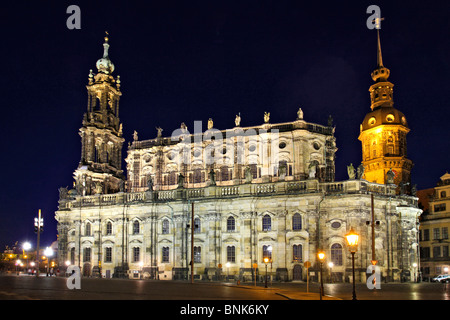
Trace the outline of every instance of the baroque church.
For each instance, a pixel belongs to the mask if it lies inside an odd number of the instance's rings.
[[[122,149],[124,141],[119,114],[119,102],[122,94],[120,76],[113,76],[114,66],[109,57],[109,39],[105,37],[103,57],[96,62],[97,73],[90,71],[87,84],[88,102],[79,132],[81,139],[81,159],[74,175],[74,189],[60,188],[59,207],[55,214],[58,225],[58,260],[60,266],[71,264],[79,266],[84,276],[145,278],[162,280],[179,279],[261,281],[266,271],[274,281],[306,280],[308,267],[310,279],[318,281],[319,262],[317,252],[325,252],[324,275],[333,282],[351,281],[353,261],[345,237],[351,228],[358,233],[360,238],[355,256],[356,281],[366,282],[368,266],[375,262],[380,268],[383,281],[412,281],[419,266],[418,230],[420,210],[417,203],[418,199],[410,186],[411,160],[407,159],[406,136],[409,130],[405,116],[393,106],[393,84],[387,80],[391,72],[383,64],[378,34],[377,68],[372,73],[373,84],[370,89],[371,110],[361,123],[359,139],[362,143],[362,164],[356,168],[348,166],[349,180],[335,182],[335,154],[337,150],[332,119],[325,125],[308,122],[304,117],[303,110],[294,111],[291,121],[271,124],[269,112],[264,114],[264,123],[258,126],[242,127],[240,114],[236,115],[234,128],[215,130],[213,120],[209,118],[206,132],[196,124],[192,133],[184,123],[169,136],[164,136],[160,127],[154,139],[139,139],[137,131],[128,145],[126,161],[127,175],[122,168]]]

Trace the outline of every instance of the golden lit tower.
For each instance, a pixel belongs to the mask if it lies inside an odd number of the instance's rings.
[[[123,189],[124,177],[121,167],[122,155],[122,147],[124,140],[122,136],[122,125],[119,118],[119,99],[122,94],[120,90],[120,77],[113,78],[114,65],[109,58],[108,50],[109,46],[107,35],[103,44],[104,50],[103,57],[98,60],[96,66],[98,71],[96,75],[90,70],[87,88],[88,94],[88,100],[87,111],[84,115],[81,127],[79,131],[82,143],[80,163],[74,173],[78,195],[85,195],[109,193],[113,193]]]
[[[362,162],[365,169],[364,178],[369,181],[384,184],[386,183],[386,174],[391,169],[395,174],[394,183],[398,185],[402,183],[407,186],[406,190],[410,190],[410,182],[411,178],[410,173],[413,165],[412,161],[407,158],[407,148],[406,135],[410,131],[405,117],[403,113],[393,107],[393,84],[387,80],[390,74],[390,70],[383,65],[379,32],[377,29],[377,68],[372,72],[371,77],[375,82],[370,88],[371,107],[372,111],[366,115],[360,127],[360,134],[358,139],[362,142]]]

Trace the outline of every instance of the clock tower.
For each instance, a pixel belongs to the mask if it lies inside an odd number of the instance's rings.
[[[115,78],[112,74],[114,70],[114,65],[110,60],[108,51],[110,46],[108,36],[105,36],[103,57],[97,61],[96,66],[98,71],[95,75],[90,69],[87,88],[88,95],[87,112],[83,115],[82,127],[78,130],[81,137],[81,159],[77,168],[74,173],[78,195],[88,195],[114,193],[122,190],[125,179],[121,166],[122,158],[122,147],[124,140],[122,136],[122,125],[119,118],[119,101],[122,94],[120,90],[120,75]]]
[[[369,87],[371,103],[371,111],[365,117],[360,127],[360,132],[359,139],[362,144],[362,163],[365,169],[364,178],[369,181],[384,184],[387,182],[387,173],[390,169],[395,174],[393,182],[397,185],[402,185],[406,186],[406,190],[410,190],[411,175],[410,175],[413,165],[412,161],[407,158],[407,149],[406,136],[410,130],[406,119],[403,113],[394,108],[393,93],[393,84],[388,81],[390,70],[383,65],[379,32],[377,29],[377,68],[372,72],[371,77],[375,83]]]

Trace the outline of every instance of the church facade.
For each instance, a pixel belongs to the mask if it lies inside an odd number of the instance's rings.
[[[78,265],[85,276],[121,277],[161,279],[188,279],[192,273],[195,279],[210,280],[233,279],[243,281],[261,280],[267,271],[274,281],[306,280],[308,262],[311,277],[317,280],[319,267],[317,252],[325,251],[324,278],[336,281],[349,281],[352,274],[351,256],[344,236],[353,228],[360,236],[355,264],[357,281],[365,281],[367,267],[375,260],[381,270],[383,278],[390,281],[411,280],[413,270],[420,260],[418,246],[418,218],[421,212],[417,205],[417,197],[399,191],[393,170],[386,170],[387,180],[379,181],[372,177],[372,163],[367,163],[363,151],[363,164],[356,168],[348,166],[349,180],[335,181],[335,154],[337,150],[332,119],[325,125],[307,122],[300,108],[289,122],[272,124],[269,113],[264,113],[264,121],[260,126],[242,127],[240,114],[235,117],[235,127],[224,130],[214,129],[213,119],[208,119],[206,131],[196,122],[192,134],[184,123],[168,137],[158,127],[156,139],[140,140],[137,131],[128,146],[126,161],[127,177],[121,168],[122,126],[119,119],[120,77],[113,77],[114,66],[109,58],[109,42],[105,37],[103,58],[97,61],[97,74],[90,72],[87,88],[89,98],[80,133],[82,145],[80,163],[74,174],[74,189],[60,188],[59,208],[55,214],[58,225],[58,259],[61,266],[67,263]],[[361,129],[363,149],[371,132]],[[400,118],[398,131],[407,132],[407,128]],[[404,160],[406,155],[395,154]]]

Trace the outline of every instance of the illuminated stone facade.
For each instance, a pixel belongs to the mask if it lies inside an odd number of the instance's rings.
[[[118,113],[119,84],[111,75],[113,69],[107,54],[97,64],[98,74],[90,74],[88,88],[89,103],[82,127],[82,160],[75,174],[76,187],[72,190],[60,189],[59,209],[55,214],[58,224],[58,257],[61,267],[67,261],[80,266],[84,275],[145,277],[159,279],[187,279],[192,264],[195,279],[222,280],[226,276],[243,281],[253,281],[255,275],[260,281],[265,270],[264,257],[271,258],[267,269],[274,280],[306,280],[305,261],[312,262],[313,279],[317,281],[318,269],[317,252],[322,249],[326,253],[325,276],[336,281],[348,281],[351,276],[351,259],[344,235],[352,228],[361,235],[355,264],[357,281],[365,281],[367,269],[374,254],[384,278],[391,280],[410,279],[413,262],[418,263],[418,217],[421,213],[415,196],[396,195],[396,185],[370,182],[358,176],[346,181],[334,182],[336,144],[332,122],[322,125],[306,122],[301,108],[291,122],[271,124],[269,113],[264,114],[264,124],[242,128],[240,115],[236,116],[235,127],[225,130],[214,130],[212,118],[208,122],[206,131],[195,127],[192,134],[184,123],[170,136],[164,137],[160,128],[155,139],[139,140],[137,132],[129,144],[127,158],[127,178],[121,175],[119,151],[123,141]],[[96,182],[100,187],[93,188],[89,181]],[[372,220],[371,194],[374,202]],[[330,270],[328,262],[334,262]],[[375,236],[372,240],[372,226]]]

